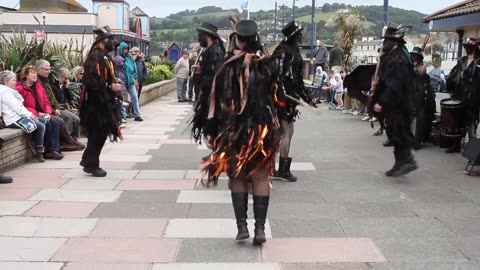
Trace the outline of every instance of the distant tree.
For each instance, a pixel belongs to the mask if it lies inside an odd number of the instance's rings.
[[[329,3],[325,3],[322,7],[322,12],[327,13],[332,11],[332,7]]]

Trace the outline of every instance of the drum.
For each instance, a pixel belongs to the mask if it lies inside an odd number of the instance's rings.
[[[441,135],[448,137],[461,137],[466,127],[466,123],[465,108],[464,104],[459,100],[449,99],[445,99],[440,102],[441,110],[441,118],[440,122],[441,128]]]

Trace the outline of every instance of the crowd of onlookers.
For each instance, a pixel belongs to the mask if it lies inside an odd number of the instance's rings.
[[[33,151],[38,162],[45,162],[45,159],[61,160],[64,156],[63,152],[72,151],[82,151],[86,146],[78,140],[81,136],[80,121],[78,110],[84,72],[89,72],[79,65],[71,70],[64,68],[60,68],[53,74],[51,65],[48,61],[41,59],[36,61],[34,65],[29,65],[22,68],[19,74],[9,71],[0,71],[0,115],[3,127],[7,128],[22,129],[29,134],[29,147]],[[123,89],[115,98],[117,116],[119,127],[124,128],[128,118],[132,118],[136,121],[143,121],[140,114],[139,101],[143,84],[146,74],[146,69],[144,61],[144,56],[137,47],[130,48],[126,43],[122,42],[118,47],[117,55],[112,55],[114,62],[114,72],[118,82],[123,84]],[[11,183],[11,178],[0,175],[0,183]]]

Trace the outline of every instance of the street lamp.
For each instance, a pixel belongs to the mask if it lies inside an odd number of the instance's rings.
[[[42,32],[43,37],[45,40],[46,42],[46,20],[47,12],[44,10],[42,10],[43,26],[43,34]]]
[[[295,21],[295,1],[297,0],[293,0],[293,4],[292,11],[293,21]]]

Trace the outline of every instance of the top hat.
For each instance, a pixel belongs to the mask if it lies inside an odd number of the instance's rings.
[[[422,50],[420,47],[414,47],[410,53],[411,54],[422,55],[423,57]]]
[[[303,26],[300,25],[294,21],[292,21],[290,22],[282,28],[281,32],[283,33],[287,40],[288,39],[292,37],[303,30],[304,29]]]
[[[471,46],[475,46],[473,47],[479,48],[479,44],[477,39],[473,38],[468,38],[463,44],[464,47]]]
[[[235,30],[238,35],[245,37],[249,37],[256,36],[258,32],[258,27],[256,23],[252,20],[242,20],[235,24]]]
[[[214,25],[209,23],[203,22],[200,27],[197,28],[197,31],[205,32],[206,33],[212,35],[217,38],[219,37],[218,32],[217,34],[218,28],[218,27]]]
[[[111,31],[109,26],[105,26],[96,29],[92,31],[97,35],[95,39],[95,43],[102,40],[113,37],[114,35]]]
[[[398,28],[391,27],[387,27],[384,33],[384,34],[383,38],[406,44],[406,41],[404,40],[405,34],[406,31],[410,28],[412,27],[408,26],[404,26],[400,25]]]
[[[422,53],[422,49],[419,47],[414,47],[410,53],[410,55],[414,56],[415,55],[421,58],[422,60],[424,57]]]

